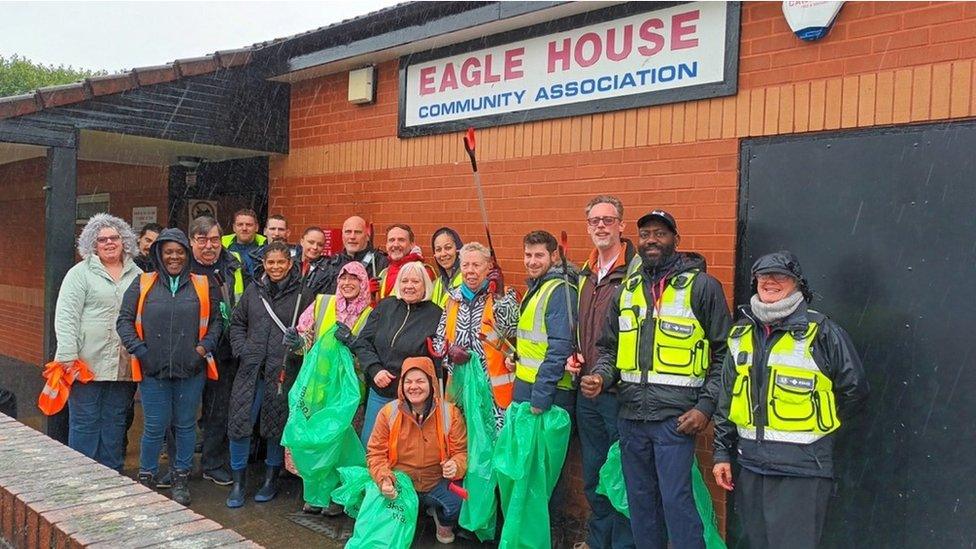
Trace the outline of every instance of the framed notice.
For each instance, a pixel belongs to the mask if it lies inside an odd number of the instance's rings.
[[[134,231],[139,232],[146,225],[150,223],[157,223],[157,206],[150,206],[148,207],[132,207],[132,227]]]
[[[192,221],[194,219],[201,216],[208,216],[217,219],[217,202],[212,200],[192,199],[188,199],[188,219]]]
[[[739,28],[739,2],[644,3],[631,2],[404,57],[400,61],[398,136],[402,137],[459,131],[469,127],[486,127],[730,95],[737,92]]]

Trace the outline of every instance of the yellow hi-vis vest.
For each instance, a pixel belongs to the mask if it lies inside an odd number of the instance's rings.
[[[736,377],[733,385],[729,419],[736,424],[739,436],[751,440],[757,440],[757,427],[762,427],[762,440],[800,444],[810,444],[840,427],[840,421],[837,415],[832,383],[815,362],[812,355],[812,347],[820,326],[816,322],[810,322],[806,331],[785,333],[772,347],[766,359],[768,379],[765,395],[766,425],[757,426],[755,410],[761,403],[753,402],[755,381],[753,375],[754,347],[753,328],[752,324],[732,326],[728,340],[730,356],[735,360]]]
[[[225,235],[221,238],[222,246],[228,249],[234,243],[236,239],[236,234],[233,233]],[[262,246],[266,243],[267,239],[264,235],[256,234],[254,242],[259,246]]]
[[[655,384],[686,387],[699,387],[703,385],[710,358],[709,344],[702,326],[692,310],[692,285],[699,271],[689,271],[673,277],[665,284],[657,309],[648,306],[643,287],[643,278],[639,273],[632,275],[625,283],[619,302],[617,364],[623,382],[641,383],[644,372],[639,365],[650,363],[650,367],[646,372],[646,382]],[[649,318],[654,331],[652,357],[642,357],[639,352],[640,338]]]
[[[243,266],[243,260],[238,252],[228,251],[228,253],[234,257],[242,266],[242,267],[235,269],[233,273],[234,282],[233,287],[234,300],[233,304],[228,304],[229,306],[233,306],[240,301],[240,299],[244,291]]]
[[[431,293],[431,301],[444,309],[450,296],[448,292],[453,289],[459,287],[463,281],[460,269],[450,278],[449,284],[445,285],[442,276],[436,276],[433,285]]]
[[[329,294],[320,294],[316,296],[313,313],[314,317],[315,337],[316,341],[337,322],[337,312],[335,295]],[[358,336],[365,324],[368,317],[373,307],[367,306],[359,315],[351,330],[353,334]]]
[[[561,285],[566,283],[562,278],[556,278],[546,281],[523,305],[517,327],[517,347],[516,378],[528,383],[535,383],[539,369],[544,360],[548,350],[548,337],[545,321],[545,316],[550,298]],[[557,384],[557,389],[573,390],[573,379],[567,371]]]

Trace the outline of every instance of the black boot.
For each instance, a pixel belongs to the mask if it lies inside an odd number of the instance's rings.
[[[140,471],[138,474],[138,482],[152,490],[155,490],[157,487],[157,481],[154,474],[150,472]]]
[[[254,498],[256,502],[267,502],[273,500],[277,493],[277,481],[281,470],[281,466],[268,466],[266,469],[266,476],[263,484],[257,493]]]
[[[171,499],[180,504],[186,506],[190,504],[191,500],[188,486],[189,474],[190,474],[189,470],[182,471],[178,470],[174,470],[172,477],[172,495]]]
[[[246,477],[246,469],[232,470],[232,485],[231,490],[227,498],[226,503],[227,507],[232,508],[239,508],[243,506],[245,501]]]

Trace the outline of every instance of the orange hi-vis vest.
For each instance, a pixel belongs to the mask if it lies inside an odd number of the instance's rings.
[[[483,345],[483,349],[490,383],[495,402],[501,409],[507,409],[512,402],[515,376],[505,365],[505,355],[495,347],[500,335],[493,327],[493,296],[489,293],[483,312],[480,327],[480,331],[484,336],[489,344]],[[456,342],[456,331],[457,317],[460,305],[455,299],[449,298],[445,306],[447,314],[446,321],[446,349]]]
[[[198,340],[202,341],[206,335],[209,326],[210,316],[209,281],[205,275],[199,275],[190,273],[190,279],[200,303],[199,313]],[[147,295],[158,278],[158,272],[140,274],[140,290],[136,308],[135,329],[140,340],[145,340],[142,322],[142,315]],[[209,353],[206,357],[207,363],[207,378],[211,380],[218,380],[218,374],[217,366],[213,357]],[[142,378],[141,365],[137,357],[131,356],[132,375],[133,381],[140,382]]]
[[[56,414],[62,410],[67,402],[71,386],[75,380],[84,384],[94,380],[94,376],[87,364],[77,358],[69,369],[64,369],[59,362],[53,362],[46,363],[43,375],[47,380],[38,398],[38,407],[45,415],[50,416]]]

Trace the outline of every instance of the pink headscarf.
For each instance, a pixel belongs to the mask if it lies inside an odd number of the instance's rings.
[[[337,320],[351,329],[359,316],[369,303],[370,297],[368,276],[364,266],[358,261],[351,261],[342,267],[337,278],[337,285],[338,287],[338,278],[347,273],[353,275],[359,280],[360,286],[360,291],[359,295],[350,301],[342,297],[337,287],[336,292],[336,304]]]

